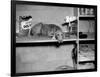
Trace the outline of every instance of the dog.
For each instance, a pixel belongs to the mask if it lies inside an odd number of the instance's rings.
[[[54,39],[59,40],[57,41],[61,43],[63,39],[63,34],[62,29],[58,26],[54,24],[45,24],[41,22],[36,24],[31,28],[30,33],[30,35],[33,36],[37,35],[40,36],[44,36],[45,37],[46,36],[52,38],[50,39]]]

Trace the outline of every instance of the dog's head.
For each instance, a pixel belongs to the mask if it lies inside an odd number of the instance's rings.
[[[59,43],[62,43],[63,41],[64,36],[62,31],[57,31],[55,34],[55,38],[57,39]]]

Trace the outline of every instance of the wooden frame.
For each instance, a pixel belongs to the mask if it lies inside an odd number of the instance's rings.
[[[11,76],[23,76],[32,75],[36,75],[51,74],[56,74],[65,73],[69,73],[84,72],[88,72],[97,71],[97,6],[95,5],[96,6],[92,5],[88,5],[72,4],[56,3],[40,2],[19,1],[11,1]],[[36,41],[23,41],[25,42],[16,41],[16,26],[15,28],[16,24],[16,6],[17,4],[26,5],[37,5],[48,6],[52,7],[50,6],[63,7],[73,7],[78,8],[75,10],[79,11],[79,8],[94,8],[95,10],[95,16],[85,16],[87,17],[80,15],[82,16],[80,16],[76,14],[78,17],[78,21],[83,20],[91,20],[91,19],[95,21],[95,34],[93,39],[80,39],[79,36],[79,31],[77,31],[78,36],[77,37],[79,38],[73,39],[66,39],[62,40],[65,41],[61,44],[60,45],[70,44],[74,43],[73,44],[77,43],[78,44],[78,48],[79,50],[79,45],[80,43],[85,44],[89,44],[94,43],[95,47],[95,58],[93,62],[94,62],[94,69],[80,69],[82,70],[78,69],[74,70],[60,71],[52,71],[38,72],[34,72],[20,73],[16,73],[16,47],[28,47],[37,46],[41,46],[41,45],[43,46],[52,45],[50,46],[54,45],[58,45],[58,42],[56,40],[52,40]],[[79,21],[78,24],[79,26]]]

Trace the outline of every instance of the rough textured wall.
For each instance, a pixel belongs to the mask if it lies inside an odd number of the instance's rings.
[[[60,25],[64,22],[64,18],[67,16],[73,16],[74,14],[73,15],[74,11],[73,13],[73,7],[64,7],[50,6],[41,6],[37,5],[39,6],[35,5],[17,5],[16,8],[16,16],[18,19],[18,16],[31,15],[33,19],[32,24],[33,22],[33,25],[39,22],[49,23],[56,24],[60,26],[62,26]]]
[[[16,64],[17,62],[16,71],[19,72],[33,72],[48,71],[53,71],[60,66],[66,65],[69,66],[73,67],[72,59],[71,57],[71,53],[73,46],[74,45],[65,45],[58,47],[53,46],[49,46],[33,47],[20,47],[16,48]]]

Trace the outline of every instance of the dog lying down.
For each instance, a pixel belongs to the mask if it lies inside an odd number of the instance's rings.
[[[59,43],[63,42],[63,34],[62,29],[58,26],[54,24],[45,24],[41,22],[36,24],[31,28],[30,33],[31,36],[36,36],[34,35],[38,36],[41,36],[45,37],[46,36],[47,37],[51,37],[49,38],[58,40]]]

